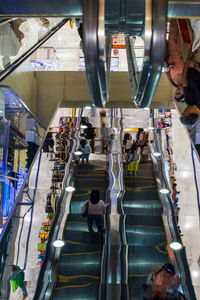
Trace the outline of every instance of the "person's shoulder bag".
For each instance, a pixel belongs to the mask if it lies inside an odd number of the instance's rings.
[[[86,203],[85,210],[82,214],[83,217],[87,217],[88,215],[89,202],[87,201]]]

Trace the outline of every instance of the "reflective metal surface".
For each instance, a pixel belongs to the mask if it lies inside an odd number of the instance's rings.
[[[161,75],[162,67],[164,62],[165,44],[166,43],[165,39],[167,23],[167,10],[168,4],[167,0],[152,0],[154,1],[146,0],[146,12],[147,16],[145,26],[145,53],[144,58],[143,69],[141,75],[138,89],[135,101],[134,101],[137,107],[148,107],[150,104],[154,94]]]
[[[94,106],[99,107],[104,107],[106,101],[108,97],[107,94],[107,87],[105,57],[105,44],[104,21],[104,0],[84,0],[83,5],[83,13],[84,11],[83,20],[83,42],[85,58],[86,69],[86,73],[90,90],[91,95]]]
[[[2,0],[0,3],[0,15],[7,16],[7,17],[20,16],[27,16],[32,17],[43,16],[56,17],[61,16],[66,17],[81,17],[83,13],[82,10],[82,1],[80,0],[59,0],[55,2],[54,0],[42,1],[29,1],[15,0],[17,1],[9,0]]]

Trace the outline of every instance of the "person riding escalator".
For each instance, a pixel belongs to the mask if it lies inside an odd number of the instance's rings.
[[[94,219],[98,230],[98,232],[103,232],[102,220],[102,216],[105,212],[106,209],[109,205],[109,203],[104,204],[103,200],[100,200],[99,197],[99,192],[98,190],[94,190],[91,192],[90,199],[90,200],[85,202],[82,208],[82,214],[86,213],[87,210],[87,218],[88,228],[89,232],[94,232],[93,225],[93,224]]]

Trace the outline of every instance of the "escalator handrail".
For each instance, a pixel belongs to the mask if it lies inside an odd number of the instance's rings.
[[[199,217],[200,215],[200,201],[199,190],[196,171],[196,166],[194,156],[194,148],[192,144],[191,145],[191,153],[193,166],[194,176],[196,189],[197,197],[197,201],[199,213]]]
[[[54,286],[54,282],[52,280],[49,282],[44,282],[44,278],[47,267],[48,262],[51,261],[51,266],[49,271],[51,277],[56,274],[53,274],[53,269],[55,272],[55,268],[57,261],[53,260],[56,254],[56,249],[52,249],[52,242],[54,237],[58,235],[60,227],[62,221],[65,216],[65,211],[61,217],[60,213],[63,205],[65,205],[63,199],[66,192],[65,189],[62,189],[61,195],[60,195],[56,214],[55,218],[51,226],[51,227],[46,247],[46,251],[44,261],[38,277],[37,284],[33,300],[43,299],[47,297],[49,300],[48,296],[49,297]],[[70,171],[70,166],[72,162],[74,156],[74,152],[76,147],[76,137],[73,140],[73,144],[71,153],[65,168],[65,175],[63,181],[64,182],[66,182]],[[74,132],[76,136],[76,129],[76,128],[80,121],[80,117],[79,115],[78,120],[75,119],[74,128]],[[59,224],[58,225],[58,220],[60,220]]]
[[[140,79],[138,90],[134,102],[137,107],[148,107],[151,102],[161,75],[162,70],[162,66],[164,62],[165,46],[166,42],[165,37],[167,25],[167,16],[168,0],[146,0],[145,33],[145,48],[143,68]],[[152,1],[152,7],[150,6]]]
[[[31,209],[30,222],[28,230],[27,238],[25,246],[25,253],[24,264],[23,268],[18,271],[13,275],[12,275],[8,278],[7,295],[7,299],[9,299],[10,291],[10,281],[23,271],[26,269],[27,261],[28,257],[29,243],[31,231],[33,218],[34,205],[35,201],[37,187],[39,174],[41,158],[42,154],[42,149],[40,149],[38,163],[36,175],[35,180],[33,195],[32,200]],[[19,248],[19,245],[18,246]]]
[[[39,147],[35,156],[33,160],[26,176],[26,178],[23,183],[13,206],[10,213],[8,218],[6,222],[6,224],[4,224],[4,226],[0,236],[0,247],[1,245],[1,241],[6,230],[6,228],[11,220],[12,217],[16,208],[16,204],[18,203],[22,196],[24,189],[28,187],[28,184],[32,170],[33,167],[42,147],[43,142],[42,142]],[[41,124],[35,115],[33,113],[32,114],[28,108],[20,98],[20,100],[21,104],[25,107],[34,119],[38,122],[42,129],[46,130],[46,128],[42,125]],[[43,141],[45,140],[45,137],[44,136]],[[7,87],[3,86],[6,88],[9,88]]]
[[[139,80],[137,72],[136,60],[134,48],[134,44],[133,37],[128,35],[125,38],[126,49],[127,61],[128,66],[128,70],[130,85],[132,96],[134,96],[137,89],[138,88]]]
[[[83,0],[83,42],[85,59],[86,73],[88,81],[89,87],[93,102],[94,106],[99,107],[104,107],[105,103],[108,98],[107,83],[105,66],[104,51],[105,46],[104,37],[104,0]]]
[[[182,285],[184,293],[188,300],[191,299],[191,300],[195,300],[196,298],[191,278],[187,259],[185,251],[185,247],[182,248],[182,249],[178,251],[174,251],[175,257],[175,263],[177,266],[181,275],[182,280],[183,284]],[[165,209],[167,209],[167,219],[168,221],[166,230],[171,236],[171,240],[177,241],[182,244],[181,238],[176,224],[174,209],[169,194],[168,194],[164,196],[167,197],[168,201],[165,201],[164,205],[166,206]],[[163,159],[163,155],[161,155],[157,161],[159,165],[160,174],[161,182],[165,182],[162,186],[169,190],[170,190],[169,184],[165,173],[165,168]],[[162,148],[160,144],[161,143],[161,139],[157,137],[157,132],[155,131],[154,139],[155,141],[155,147],[156,151],[162,153]],[[154,119],[154,129],[155,127],[156,122]],[[187,297],[189,296],[190,298]]]
[[[48,31],[48,33],[40,39],[39,40],[39,41],[24,53],[23,54],[22,56],[17,59],[12,63],[3,71],[0,74],[0,82],[2,81],[9,75],[20,65],[35,51],[43,44],[53,35],[63,26],[70,20],[65,18],[58,24]]]

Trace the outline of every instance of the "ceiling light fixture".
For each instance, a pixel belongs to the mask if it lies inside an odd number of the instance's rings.
[[[182,244],[178,242],[171,242],[169,246],[170,246],[171,249],[176,251],[182,249]]]
[[[169,190],[164,188],[159,190],[161,194],[168,194],[169,192]]]
[[[154,152],[153,155],[153,156],[158,157],[162,155],[158,152]]]
[[[87,127],[87,125],[81,125],[81,129],[86,129]]]
[[[85,109],[90,110],[91,108],[91,106],[85,106]]]
[[[74,154],[80,156],[78,155],[82,155],[84,153],[80,151],[75,151]]]
[[[62,240],[56,240],[53,242],[53,246],[57,248],[60,248],[64,246],[65,244],[66,243]]]
[[[76,189],[72,186],[69,186],[64,189],[68,192],[74,192],[75,190]]]

